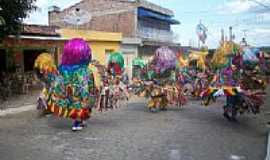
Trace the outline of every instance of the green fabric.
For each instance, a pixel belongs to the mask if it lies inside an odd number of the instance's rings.
[[[170,75],[170,80],[174,82],[176,81],[176,75],[175,71],[172,71]]]
[[[152,69],[151,71],[148,71],[147,73],[147,77],[150,81],[151,80],[155,77],[155,73]]]
[[[145,67],[145,65],[146,65],[144,60],[140,58],[136,58],[132,61],[132,65],[135,66],[139,66],[141,68]]]
[[[95,101],[90,95],[91,95],[90,91],[94,88],[94,83],[92,73],[86,65],[82,67],[81,67],[74,71],[65,71],[61,73],[61,75],[56,78],[49,93],[50,95],[51,101],[59,107],[71,109],[81,109],[85,107],[92,107]],[[83,100],[86,100],[88,106],[84,106],[82,103]],[[71,93],[68,92],[71,91]]]
[[[112,54],[111,52],[109,59],[109,63],[115,62],[122,68],[124,68],[125,63],[124,62],[124,58],[122,54],[118,52],[113,52]]]

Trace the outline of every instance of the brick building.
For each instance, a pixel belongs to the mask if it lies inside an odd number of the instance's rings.
[[[123,39],[121,49],[125,57],[125,61],[128,66],[131,66],[132,61],[136,56],[146,57],[150,57],[159,46],[166,45],[177,49],[181,45],[173,43],[174,33],[172,32],[171,25],[181,24],[177,20],[173,19],[174,15],[173,11],[143,0],[82,0],[82,1],[61,11],[58,7],[55,6],[50,9],[49,14],[49,25],[64,28],[72,28],[93,30],[111,32],[121,32],[123,35]],[[71,24],[70,21],[76,22]]]
[[[48,52],[54,55],[56,63],[58,59],[58,54],[60,53],[66,39],[61,38],[60,34],[56,32],[57,27],[48,26],[34,25],[24,25],[20,36],[16,37],[11,35],[6,37],[0,44],[0,60],[1,64],[0,68],[0,72],[3,71],[13,72],[18,69],[24,72],[33,71],[34,62],[38,55],[43,52]]]

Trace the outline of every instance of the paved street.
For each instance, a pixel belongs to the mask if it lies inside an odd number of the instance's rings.
[[[143,101],[135,101],[130,103],[128,107],[123,107],[119,109],[100,114],[94,115],[88,122],[89,126],[83,132],[71,132],[71,121],[54,117],[44,118],[38,118],[36,111],[30,111],[15,115],[0,117],[0,160],[91,160],[264,160],[266,152],[267,134],[265,127],[262,124],[262,120],[253,116],[244,116],[239,119],[239,123],[231,123],[223,119],[221,107],[215,106],[207,108],[199,106],[199,102],[191,102],[183,109],[172,109],[166,112],[154,114],[148,112]]]

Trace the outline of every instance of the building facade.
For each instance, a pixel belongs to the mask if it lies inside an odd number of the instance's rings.
[[[4,39],[0,45],[0,52],[1,66],[0,71],[9,72],[14,72],[19,70],[21,72],[29,72],[33,71],[34,62],[38,55],[44,52],[48,52],[52,54],[55,58],[56,62],[58,62],[58,56],[61,52],[65,41],[56,31],[56,27],[47,26],[33,25],[24,25],[21,35],[17,37],[15,36],[9,36]]]
[[[33,71],[34,62],[38,55],[44,52],[51,53],[55,58],[56,63],[59,64],[64,45],[65,42],[72,38],[82,38],[88,42],[91,47],[92,51],[92,58],[98,60],[101,64],[105,65],[109,55],[109,53],[120,50],[121,46],[122,38],[122,34],[118,33],[102,32],[85,30],[61,29],[57,27],[37,25],[24,25],[22,33],[19,37],[14,36],[10,36],[6,37],[0,45],[0,71],[13,72],[19,69],[23,72],[29,72]]]
[[[110,32],[92,31],[88,30],[72,29],[60,29],[57,31],[61,36],[61,37],[66,39],[77,38],[82,38],[88,42],[91,47],[92,51],[92,59],[98,60],[102,65],[105,65],[108,60],[110,52],[111,53],[120,50],[122,41],[122,33]]]
[[[61,10],[55,6],[50,8],[49,15],[49,25],[63,28],[82,29],[111,32],[119,32],[123,34],[123,40],[121,46],[121,51],[123,52],[127,66],[130,66],[133,59],[138,56],[143,57],[150,57],[158,47],[165,45],[171,47],[180,47],[179,44],[174,43],[174,33],[172,32],[171,25],[176,25],[181,23],[174,19],[174,13],[170,10],[144,0],[83,0],[80,2],[63,10]]]

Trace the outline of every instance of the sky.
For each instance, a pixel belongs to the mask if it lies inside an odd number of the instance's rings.
[[[240,42],[243,37],[247,38],[248,43],[254,46],[270,46],[270,0],[147,0],[149,1],[167,8],[173,10],[175,14],[174,18],[180,21],[180,25],[173,26],[173,30],[179,39],[177,41],[184,45],[198,46],[198,37],[196,33],[196,27],[200,22],[208,28],[206,44],[209,48],[215,48],[219,45],[219,41],[221,36],[221,29],[223,29],[228,36],[229,26],[233,26],[233,32],[235,35],[235,41]],[[30,13],[28,18],[25,19],[25,23],[32,24],[48,24],[48,10],[49,6],[55,5],[63,9],[80,1],[81,0],[37,0],[36,4],[39,8],[37,11]]]

